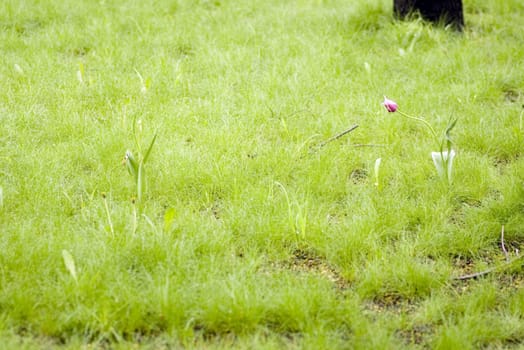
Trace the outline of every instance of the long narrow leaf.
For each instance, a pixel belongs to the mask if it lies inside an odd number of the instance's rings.
[[[157,134],[155,133],[149,147],[144,155],[143,160],[142,158],[142,163],[145,164],[150,154],[157,137]]]
[[[138,173],[138,164],[134,158],[131,152],[128,150],[125,155],[125,161],[128,172],[136,179],[137,179]]]
[[[143,162],[140,162],[139,166],[138,167],[137,186],[137,198],[139,205],[142,203],[142,194],[144,193],[145,189],[145,178]]]
[[[173,223],[175,219],[176,212],[174,208],[168,208],[165,213],[164,216],[164,226],[163,230],[165,233],[169,232],[169,231],[173,225]]]
[[[450,118],[450,121],[447,126],[445,132],[445,137],[448,150],[449,151],[450,151],[452,143],[451,134],[450,136],[451,131],[455,126],[458,120],[458,119],[451,120]]]
[[[74,260],[71,254],[66,250],[62,250],[62,255],[65,266],[68,271],[75,281],[76,282],[78,282],[77,279],[76,269]]]
[[[136,127],[138,117],[136,115],[133,120],[133,133],[135,141],[136,146],[138,150],[139,156],[141,153],[141,144],[138,133],[137,132],[137,125]]]

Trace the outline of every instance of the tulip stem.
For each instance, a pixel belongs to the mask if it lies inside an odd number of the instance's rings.
[[[430,131],[437,142],[437,144],[440,144],[440,141],[435,131],[431,125],[424,119],[422,118],[409,115],[401,111],[397,111],[398,113],[407,118],[415,120],[423,123]]]
[[[431,125],[426,120],[422,118],[409,115],[401,111],[398,111],[401,115],[409,119],[415,120],[420,122],[424,124],[430,131],[439,147],[440,158],[443,164],[443,175],[447,183],[450,184],[451,180],[449,172],[449,165],[451,154],[450,155],[451,149],[448,149],[448,152],[446,156],[444,156],[444,149],[443,151],[444,143],[438,138],[437,134]]]

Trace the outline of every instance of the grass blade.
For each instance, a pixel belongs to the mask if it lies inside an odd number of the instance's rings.
[[[144,164],[145,164],[150,154],[154,144],[156,140],[157,134],[155,133],[149,147],[144,155],[142,162]]]
[[[142,195],[145,189],[145,176],[144,171],[143,162],[141,162],[138,167],[137,184],[137,199],[140,206],[142,202]]]
[[[173,225],[173,224],[175,217],[176,212],[174,208],[168,208],[165,213],[164,216],[164,227],[163,229],[165,233],[169,231]]]
[[[68,271],[75,281],[77,283],[78,283],[76,269],[74,260],[71,254],[66,250],[62,250],[62,255],[65,266]]]

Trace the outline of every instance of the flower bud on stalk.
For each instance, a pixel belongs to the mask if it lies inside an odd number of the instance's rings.
[[[387,111],[390,112],[396,112],[398,108],[398,104],[395,102],[389,99],[385,96],[384,95],[384,99],[383,104]]]

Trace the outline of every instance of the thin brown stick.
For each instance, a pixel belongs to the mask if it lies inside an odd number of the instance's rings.
[[[351,132],[360,126],[356,124],[349,128],[336,135],[325,141],[319,144],[316,149],[317,150],[323,147],[329,143],[334,141]]]
[[[515,262],[521,260],[524,256],[519,256],[500,265],[496,266],[480,272],[459,276],[452,279],[459,280],[465,280],[477,278],[485,275],[498,270],[502,270],[513,264]]]
[[[498,266],[493,267],[483,271],[475,273],[460,276],[453,278],[456,280],[463,280],[474,279],[483,276],[492,272],[500,268],[502,269],[508,266],[522,257],[519,256],[511,261],[511,259],[505,245],[504,238],[504,225],[502,225],[501,234],[501,248],[504,254],[506,261],[506,263]]]
[[[385,144],[352,144],[349,146],[354,147],[386,147],[389,145]]]
[[[485,275],[490,273],[495,270],[496,270],[496,267],[494,267],[487,270],[475,273],[459,276],[454,278],[454,279],[459,280],[463,280],[474,279]]]

